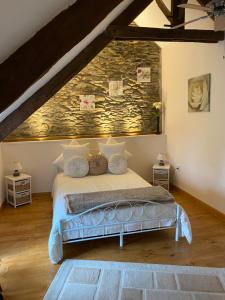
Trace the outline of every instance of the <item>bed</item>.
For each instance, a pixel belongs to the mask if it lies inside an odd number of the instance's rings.
[[[53,216],[52,227],[49,239],[49,256],[52,263],[57,263],[63,259],[63,244],[88,240],[115,236],[119,236],[120,246],[123,247],[123,236],[129,234],[173,228],[177,228],[175,238],[178,242],[179,236],[185,236],[190,244],[191,242],[191,230],[189,221],[187,216],[183,209],[176,203],[166,203],[162,204],[150,201],[140,201],[134,205],[130,202],[128,206],[121,206],[119,201],[115,201],[113,207],[96,207],[82,213],[71,215],[67,213],[65,201],[65,196],[69,194],[90,192],[103,191],[149,187],[151,185],[132,170],[128,169],[126,173],[121,175],[105,174],[97,176],[87,176],[80,178],[72,178],[64,175],[64,173],[58,173],[54,180],[52,192],[53,202]]]

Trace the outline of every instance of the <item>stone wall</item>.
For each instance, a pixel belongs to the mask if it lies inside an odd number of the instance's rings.
[[[151,112],[153,102],[158,101],[161,97],[161,60],[160,49],[154,42],[140,41],[113,41],[103,50],[76,76],[71,80],[44,105],[31,116],[10,135],[7,139],[19,139],[47,137],[48,138],[77,136],[81,137],[90,136],[99,136],[107,134],[119,135],[122,134],[145,134],[154,133],[156,129],[156,121],[154,116]],[[95,110],[91,111],[81,111],[79,95],[94,95],[96,96]],[[123,80],[124,91],[122,96],[113,97],[109,96],[109,80]],[[147,67],[151,67],[151,82],[141,83],[137,81],[136,71],[137,67]]]

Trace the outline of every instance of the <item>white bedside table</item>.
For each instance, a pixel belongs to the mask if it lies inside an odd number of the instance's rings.
[[[165,166],[161,166],[157,164],[154,164],[153,167],[153,185],[156,186],[161,186],[166,189],[169,190],[170,172],[170,165],[168,164],[163,165]]]
[[[6,187],[7,202],[15,207],[32,202],[31,183],[31,176],[27,174],[20,174],[20,176],[14,176],[10,175],[6,176],[5,175]]]

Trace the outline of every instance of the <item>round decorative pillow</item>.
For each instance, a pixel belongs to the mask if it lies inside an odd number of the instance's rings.
[[[113,154],[109,159],[108,164],[108,168],[111,173],[117,175],[125,173],[127,170],[127,160],[124,155],[120,154]]]
[[[89,174],[92,175],[100,175],[106,173],[108,168],[108,162],[106,158],[103,155],[97,154],[98,155],[94,155],[89,158]]]
[[[85,157],[81,156],[75,156],[67,160],[65,160],[64,165],[64,173],[66,176],[75,177],[83,177],[87,175],[89,170],[89,166],[88,161]]]

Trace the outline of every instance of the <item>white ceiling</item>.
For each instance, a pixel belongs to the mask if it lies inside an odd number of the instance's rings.
[[[14,52],[14,51],[28,40],[39,30],[46,24],[63,10],[76,1],[77,0],[0,0],[0,63],[4,60]]]

